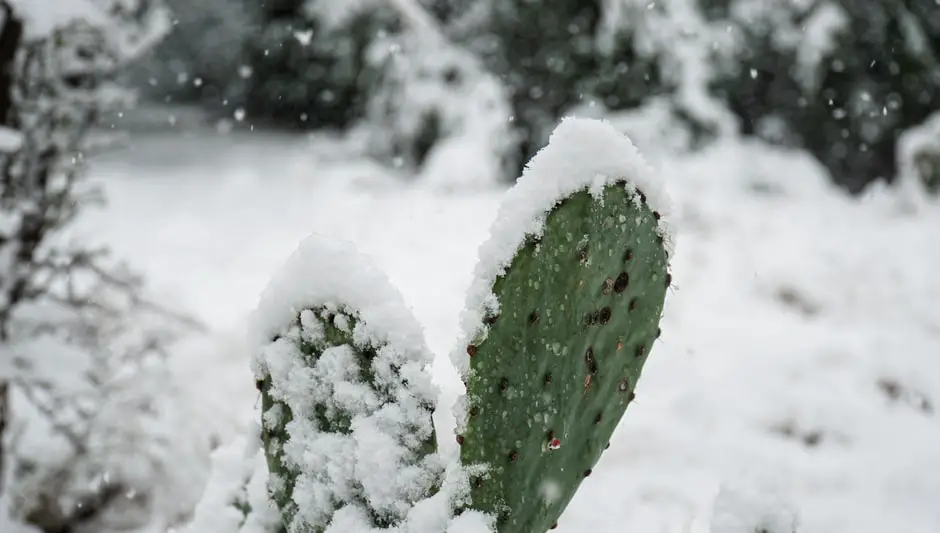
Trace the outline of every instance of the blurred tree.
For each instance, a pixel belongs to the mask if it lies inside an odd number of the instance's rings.
[[[765,2],[758,0],[701,0],[710,19],[728,21],[738,37],[737,50],[718,71],[713,88],[739,118],[743,133],[808,150],[828,168],[836,182],[853,192],[877,179],[892,180],[896,173],[896,142],[901,132],[917,124],[940,105],[940,15],[935,0],[895,0],[879,2],[864,0],[818,0],[810,2]]]
[[[657,99],[666,99],[674,115],[696,132],[693,137],[705,137],[721,128],[715,122],[720,120],[712,102],[708,102],[705,77],[699,75],[710,34],[701,17],[696,17],[693,0],[664,0],[653,3],[642,0],[550,0],[542,2],[527,0],[477,0],[476,4],[452,25],[458,38],[483,58],[488,68],[499,75],[510,90],[514,121],[522,139],[516,160],[517,169],[537,151],[562,115],[587,102],[607,112],[633,109]]]
[[[131,95],[114,83],[119,68],[153,45],[163,34],[168,25],[160,0],[97,0],[75,4],[60,13],[30,0],[0,0],[0,119],[0,405],[0,478],[10,483],[0,488],[11,504],[11,517],[48,533],[133,528],[148,523],[161,482],[175,475],[167,470],[173,442],[160,432],[175,430],[166,417],[174,395],[168,389],[165,349],[184,324],[141,299],[141,279],[108,258],[107,250],[69,238],[74,221],[87,207],[101,201],[100,191],[83,183],[85,155],[93,148],[89,134],[105,112],[125,107]]]
[[[248,60],[252,70],[244,100],[245,110],[252,119],[307,129],[328,128],[343,128],[364,115],[369,90],[378,75],[378,67],[369,60],[370,46],[398,28],[399,20],[395,11],[385,3],[372,0],[339,3],[328,0],[268,0],[264,5],[259,37],[248,42]]]
[[[167,36],[144,57],[130,66],[131,83],[140,88],[143,96],[157,101],[194,102],[200,103],[211,109],[226,107],[225,101],[236,101],[244,93],[246,80],[250,73],[246,51],[246,43],[260,32],[261,7],[255,0],[166,0],[173,20]]]

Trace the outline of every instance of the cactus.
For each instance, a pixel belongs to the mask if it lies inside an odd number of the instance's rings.
[[[453,357],[468,389],[458,414],[459,457],[448,461],[436,448],[432,417],[436,393],[426,367],[430,361],[418,326],[387,278],[349,246],[314,236],[307,240],[267,290],[255,315],[259,352],[253,367],[262,395],[262,436],[270,474],[269,491],[289,533],[390,530],[419,533],[494,529],[501,533],[540,533],[552,527],[599,458],[631,400],[644,363],[652,349],[671,276],[668,272],[669,240],[662,218],[663,201],[634,147],[607,124],[588,120],[565,120],[508,194],[481,254],[464,317],[465,340]]]
[[[417,501],[434,495],[444,472],[436,451],[432,418],[435,392],[425,367],[430,361],[416,325],[388,280],[350,247],[315,237],[306,240],[286,271],[313,267],[321,282],[315,296],[291,294],[291,276],[269,291],[268,299],[279,305],[284,298],[300,297],[290,305],[294,319],[286,329],[266,329],[275,334],[259,356],[255,370],[263,406],[262,437],[272,480],[268,488],[289,532],[324,531],[338,517],[358,527],[385,528],[401,524]]]
[[[516,254],[505,274],[497,280],[492,291],[500,301],[499,312],[483,319],[490,324],[486,338],[467,346],[471,371],[467,386],[469,414],[462,441],[461,459],[468,464],[482,462],[492,466],[487,479],[480,479],[471,499],[473,508],[500,515],[500,533],[529,533],[549,530],[583,480],[590,473],[631,400],[644,363],[655,341],[669,278],[665,249],[658,235],[656,214],[640,201],[641,195],[615,185],[605,188],[600,202],[584,190],[567,198],[547,217],[543,237],[531,240]]]

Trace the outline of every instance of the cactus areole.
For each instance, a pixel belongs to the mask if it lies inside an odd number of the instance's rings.
[[[551,528],[600,457],[632,398],[643,366],[657,338],[666,293],[669,284],[667,238],[659,206],[651,206],[647,195],[633,179],[646,168],[613,164],[581,180],[563,181],[571,190],[561,189],[551,177],[561,171],[558,181],[572,179],[563,174],[573,158],[583,162],[586,154],[547,150],[534,158],[517,188],[518,206],[509,197],[502,214],[517,221],[497,221],[491,235],[503,233],[500,224],[519,224],[527,213],[536,223],[515,234],[520,243],[507,263],[504,258],[487,294],[478,286],[479,305],[467,339],[473,356],[462,361],[468,389],[458,430],[462,438],[461,459],[464,464],[486,464],[489,471],[473,487],[470,507],[496,516],[498,533],[540,533]],[[600,153],[594,161],[601,164],[635,150],[624,137],[602,130]],[[589,140],[601,124],[573,121],[562,124],[551,140],[565,147],[574,135],[586,135]],[[526,188],[553,189],[562,197],[539,208],[524,203],[533,196]],[[495,253],[512,251],[512,243],[507,239]]]

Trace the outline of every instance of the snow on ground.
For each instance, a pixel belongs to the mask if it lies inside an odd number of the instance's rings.
[[[718,147],[700,156],[659,163],[675,203],[678,240],[673,272],[676,286],[668,299],[662,337],[638,387],[638,401],[628,410],[612,445],[560,520],[559,531],[698,533],[709,531],[713,501],[722,489],[721,512],[736,501],[762,501],[766,509],[750,508],[756,520],[798,511],[801,533],[872,532],[935,533],[940,530],[940,288],[939,207],[907,212],[885,193],[860,201],[846,198],[823,182],[817,167],[798,155],[741,144]],[[83,220],[82,231],[102,237],[149,275],[155,293],[205,320],[214,332],[181,348],[174,364],[202,426],[227,442],[257,404],[244,343],[244,321],[272,273],[310,232],[348,239],[383,266],[425,328],[428,344],[435,354],[434,376],[445,390],[437,422],[443,446],[452,446],[450,412],[460,382],[446,357],[458,335],[458,319],[479,247],[497,211],[500,191],[444,194],[415,185],[400,185],[380,169],[363,162],[337,162],[299,140],[245,132],[218,137],[211,133],[139,137],[131,148],[92,161],[94,179],[106,185],[111,206]],[[731,526],[720,533],[753,533]]]

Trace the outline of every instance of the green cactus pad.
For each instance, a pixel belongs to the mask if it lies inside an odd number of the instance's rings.
[[[318,438],[332,439],[336,435],[354,437],[353,420],[368,416],[397,402],[404,402],[410,413],[402,417],[400,430],[405,442],[395,443],[412,452],[402,468],[413,468],[412,475],[421,473],[420,462],[437,452],[432,419],[433,403],[417,395],[407,398],[401,394],[407,378],[401,376],[396,365],[406,362],[388,356],[387,346],[356,342],[354,333],[359,320],[356,316],[318,308],[300,312],[293,327],[286,336],[275,338],[269,349],[290,351],[303,360],[302,368],[295,368],[291,375],[314,368],[328,350],[348,350],[352,357],[338,358],[327,366],[334,366],[320,377],[345,374],[346,389],[339,391],[322,379],[300,395],[308,396],[308,408],[303,414],[316,434],[301,433],[300,447],[309,444]],[[397,524],[415,501],[433,494],[437,489],[436,482],[417,483],[426,489],[413,495],[412,501],[377,509],[368,494],[368,487],[358,486],[355,476],[341,483],[350,485],[337,491],[344,495],[320,502],[325,507],[298,519],[298,502],[294,493],[302,471],[285,455],[285,445],[291,445],[290,423],[296,416],[289,404],[296,406],[297,400],[286,402],[283,396],[297,393],[296,384],[277,383],[270,373],[264,372],[257,384],[262,396],[262,439],[270,472],[276,481],[269,485],[271,496],[281,513],[284,524],[290,533],[323,531],[335,512],[348,505],[356,505],[367,512],[370,525],[376,528],[386,528]],[[362,394],[362,390],[353,390],[356,386],[368,388],[373,399],[362,400],[363,405],[373,404],[361,409],[345,408],[344,404],[358,404],[348,398]],[[336,481],[321,473],[316,481],[326,487]],[[423,418],[430,430],[412,425],[414,417]],[[349,453],[348,463],[356,462],[351,449],[338,449],[336,453]],[[428,479],[434,477],[435,466],[431,465],[423,472]],[[337,363],[346,365],[342,371],[336,368]],[[309,520],[310,515],[319,516],[320,520]],[[282,390],[275,395],[275,385]],[[387,443],[380,438],[377,445]]]
[[[548,213],[540,239],[530,237],[516,254],[507,270],[497,278],[492,290],[499,303],[499,314],[483,317],[488,332],[468,346],[469,362],[466,426],[458,437],[463,464],[488,464],[489,474],[472,482],[472,508],[495,515],[499,533],[540,533],[553,527],[581,483],[590,474],[634,395],[634,386],[659,334],[659,323],[669,282],[667,252],[658,228],[659,214],[649,208],[641,192],[622,183],[606,185],[601,193],[593,195],[586,188],[569,196]]]

